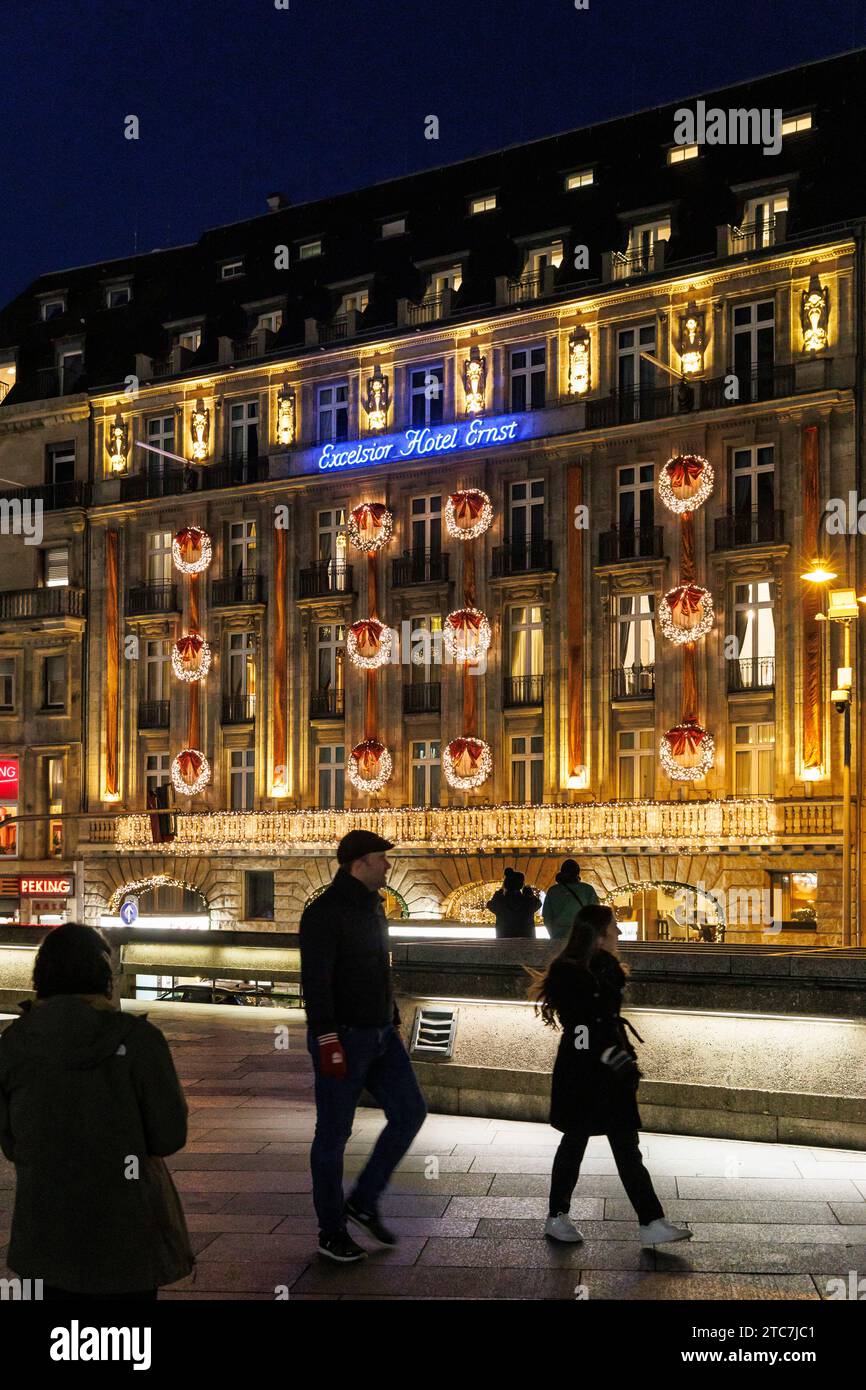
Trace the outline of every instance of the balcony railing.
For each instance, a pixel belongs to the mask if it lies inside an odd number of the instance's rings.
[[[180,495],[185,491],[194,490],[185,481],[184,470],[171,468],[159,469],[152,468],[120,479],[120,501],[131,502]]]
[[[626,667],[616,667],[611,670],[611,699],[652,699],[654,695],[654,665],[633,665]]]
[[[238,724],[254,721],[256,713],[256,695],[252,693],[239,695],[223,696],[222,702],[221,719],[222,724]]]
[[[3,499],[8,502],[17,500],[41,503],[44,510],[60,510],[75,507],[86,507],[90,505],[92,489],[90,483],[82,480],[70,480],[61,482],[10,489],[2,494]]]
[[[768,364],[767,366],[751,369],[747,372],[736,373],[732,370],[727,377],[716,378],[700,383],[699,409],[714,409],[740,405],[751,402],[784,398],[796,393],[796,374],[794,364]]]
[[[665,418],[675,413],[676,405],[676,390],[672,385],[659,388],[616,391],[604,398],[587,402],[585,428],[594,429]]]
[[[777,235],[777,229],[781,234],[781,219],[770,217],[760,222],[743,223],[740,227],[730,226],[729,231],[730,253],[735,254],[740,252],[753,251],[774,245],[783,238]]]
[[[211,605],[216,606],[226,606],[236,604],[261,604],[265,602],[265,585],[263,576],[255,572],[245,571],[245,572],[220,579],[213,580],[211,587]]]
[[[392,560],[392,587],[400,587],[429,582],[444,582],[448,580],[449,572],[449,557],[447,553],[435,552],[436,553],[414,552]]]
[[[599,535],[599,564],[606,565],[644,558],[661,558],[663,553],[663,528],[659,526],[644,526],[642,527],[620,529],[616,527]]]
[[[507,302],[512,305],[521,303],[539,298],[545,288],[545,281],[541,274],[527,275],[516,281],[509,281],[507,287]]]
[[[336,560],[321,560],[299,571],[299,598],[303,599],[323,597],[342,594],[349,595],[354,593],[353,566]]]
[[[320,321],[318,327],[319,342],[324,344],[347,339],[349,335],[349,316],[343,315],[334,318],[329,321]]]
[[[345,711],[345,691],[340,689],[311,690],[309,712],[311,718],[326,718],[343,719]]]
[[[206,491],[263,482],[269,477],[269,463],[267,458],[236,458],[216,464],[191,466],[186,469],[175,468],[153,469],[120,479],[120,501],[135,501],[179,495],[185,492]]]
[[[22,619],[65,617],[81,617],[85,615],[85,590],[63,586],[32,589],[0,592],[0,620],[7,621]]]
[[[503,689],[502,698],[503,708],[530,707],[543,705],[543,675],[526,675],[516,677],[508,677],[503,680]]]
[[[407,683],[403,685],[403,714],[439,713],[441,706],[441,686],[439,682]]]
[[[728,661],[728,692],[740,691],[771,690],[775,685],[775,657],[764,657],[762,658],[739,658]]]
[[[37,389],[41,398],[47,398],[70,395],[83,388],[84,380],[84,369],[82,365],[78,367],[61,367],[43,368],[37,370]]]
[[[173,583],[163,583],[147,582],[132,587],[127,591],[126,612],[128,616],[138,616],[161,613],[174,613],[179,611],[177,585]]]
[[[492,578],[501,578],[536,571],[549,571],[553,570],[552,541],[546,538],[534,538],[527,540],[507,542],[504,546],[494,547],[492,554]]]
[[[437,321],[446,315],[445,302],[443,296],[435,296],[427,299],[418,304],[408,304],[406,310],[406,319],[408,326],[418,326]]]
[[[269,462],[267,458],[239,456],[213,465],[197,468],[193,474],[199,481],[198,485],[203,491],[252,484],[266,481],[269,475]]]
[[[145,700],[138,703],[138,719],[137,724],[139,730],[152,729],[167,729],[170,725],[170,700]]]
[[[727,550],[762,544],[778,543],[784,541],[784,511],[769,511],[739,515],[730,514],[715,519],[715,549],[720,550]]]

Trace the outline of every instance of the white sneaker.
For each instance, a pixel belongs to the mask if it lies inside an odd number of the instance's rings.
[[[694,1233],[686,1228],[677,1226],[663,1218],[658,1218],[647,1225],[640,1225],[640,1242],[642,1246],[650,1246],[692,1239]]]
[[[545,1222],[544,1234],[552,1239],[563,1242],[582,1242],[584,1238],[581,1232],[574,1226],[567,1213],[561,1213],[555,1216],[549,1216]]]

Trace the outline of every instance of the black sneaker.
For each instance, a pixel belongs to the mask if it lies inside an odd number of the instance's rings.
[[[366,1257],[366,1251],[355,1242],[345,1228],[328,1237],[320,1236],[318,1248],[320,1254],[337,1262],[347,1263],[356,1262]]]
[[[346,1216],[356,1225],[362,1228],[379,1244],[386,1247],[395,1247],[398,1243],[398,1239],[395,1234],[382,1224],[377,1211],[364,1212],[354,1205],[351,1200],[347,1200],[345,1208]]]

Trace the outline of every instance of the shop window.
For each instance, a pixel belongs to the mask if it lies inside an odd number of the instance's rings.
[[[8,804],[0,806],[0,856],[10,858],[17,857],[18,850],[17,839],[17,824],[7,824],[9,818],[18,815],[18,804]]]
[[[816,931],[818,926],[817,912],[818,892],[818,873],[809,871],[781,871],[770,873],[774,916],[781,915],[781,930],[800,931]]]

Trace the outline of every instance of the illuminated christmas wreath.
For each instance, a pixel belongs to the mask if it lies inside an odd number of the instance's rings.
[[[470,790],[484,784],[492,770],[492,755],[489,745],[481,739],[464,736],[451,741],[442,751],[442,768],[446,780],[451,787],[461,790]]]
[[[694,721],[685,721],[667,732],[660,741],[659,754],[661,765],[669,777],[675,781],[696,781],[702,779],[711,769],[714,763],[715,743],[713,737]]]
[[[714,471],[708,460],[698,455],[678,455],[671,458],[661,470],[659,481],[659,495],[669,510],[676,514],[688,513],[700,507],[712,493],[714,481]]]
[[[469,607],[451,612],[445,620],[442,636],[446,650],[457,662],[474,663],[488,650],[491,640],[491,629],[489,621],[484,613],[475,608]]]
[[[474,539],[482,535],[490,527],[493,517],[493,507],[489,496],[479,489],[468,489],[453,493],[447,498],[445,510],[445,522],[447,531],[452,537],[465,541]]]
[[[391,657],[393,638],[392,630],[379,620],[372,618],[365,618],[354,622],[348,629],[346,642],[348,656],[353,665],[362,669],[373,669],[386,665]]]
[[[367,739],[355,746],[351,751],[347,767],[347,773],[350,783],[361,791],[374,792],[381,790],[390,779],[393,769],[393,761],[389,750],[377,739]]]
[[[194,526],[185,528],[175,534],[172,544],[172,554],[174,563],[177,569],[186,574],[197,574],[206,570],[211,563],[213,556],[212,542],[210,536],[202,529]]]
[[[178,679],[187,682],[194,682],[204,679],[210,668],[212,657],[211,649],[207,641],[197,633],[183,635],[172,647],[171,658],[173,672]]]
[[[186,795],[194,795],[209,783],[211,774],[208,761],[203,752],[195,749],[184,749],[174,759],[171,766],[171,774],[172,784],[177,792]]]
[[[707,589],[691,584],[677,586],[663,596],[659,604],[659,621],[664,636],[674,644],[681,645],[698,641],[710,631],[714,621],[714,609],[712,595]]]
[[[363,502],[350,511],[347,522],[347,533],[354,546],[363,552],[372,553],[382,548],[389,540],[393,531],[393,516],[384,504]]]

